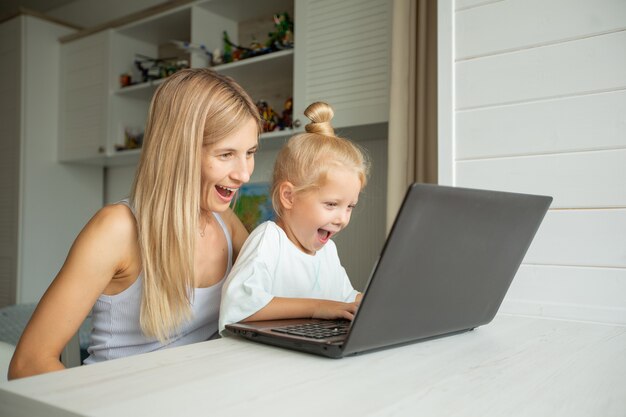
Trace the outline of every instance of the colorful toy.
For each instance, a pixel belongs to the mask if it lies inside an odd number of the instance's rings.
[[[270,132],[276,129],[279,120],[277,115],[270,105],[264,100],[259,100],[256,104],[260,114],[262,121],[263,132]]]
[[[140,71],[143,82],[164,78],[184,68],[189,68],[189,63],[186,59],[168,58],[158,58],[158,59],[147,57],[136,53],[135,64],[136,68]]]
[[[278,127],[281,130],[290,129],[292,128],[293,104],[293,100],[290,96],[284,103],[284,108],[282,113],[282,117],[279,118]]]
[[[294,44],[293,36],[294,26],[293,22],[287,12],[280,14],[275,14],[273,17],[276,31],[268,33],[269,38],[266,43],[267,47],[273,50],[279,50],[293,48]]]

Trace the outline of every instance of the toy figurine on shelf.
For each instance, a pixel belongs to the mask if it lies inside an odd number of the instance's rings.
[[[284,108],[282,113],[282,117],[279,118],[278,126],[279,130],[291,129],[292,127],[293,104],[293,100],[291,97],[286,100],[284,104]]]
[[[219,65],[224,63],[221,49],[217,48],[213,50],[212,57],[212,65]]]
[[[293,37],[294,29],[294,25],[288,13],[285,12],[281,14],[275,14],[274,17],[275,31],[268,33],[269,38],[265,45],[275,51],[278,50],[293,48],[294,44]]]
[[[137,149],[141,148],[143,142],[144,132],[139,128],[133,128],[127,127],[124,131],[124,145],[115,145],[116,151],[121,151],[133,149]]]
[[[224,31],[223,39],[224,47],[224,53],[221,61],[224,63],[232,62],[257,56],[272,52],[270,48],[263,47],[260,43],[253,40],[249,47],[246,47],[233,43],[230,39],[226,31]],[[228,60],[227,57],[231,57]]]
[[[120,75],[120,80],[119,78],[121,88],[126,87],[132,85],[132,75],[129,73],[124,73]]]
[[[271,49],[264,46],[253,37],[253,41],[250,43],[250,47],[249,48],[251,52],[250,53],[251,56],[257,56],[265,54],[271,52]]]
[[[187,59],[167,58],[160,58],[156,59],[137,54],[134,62],[137,69],[141,72],[142,82],[145,82],[164,78],[182,69],[189,68],[189,63]]]
[[[223,30],[223,51],[221,55],[222,59],[222,63],[228,63],[232,62],[232,52],[233,44],[230,40],[227,31]]]
[[[276,129],[278,122],[278,116],[272,108],[267,102],[263,100],[259,100],[256,104],[257,107],[261,116],[262,122],[263,132],[270,132]]]

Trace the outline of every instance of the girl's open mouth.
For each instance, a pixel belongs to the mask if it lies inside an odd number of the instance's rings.
[[[319,240],[323,243],[326,243],[330,238],[332,234],[332,233],[326,230],[322,229],[318,229],[317,231]]]

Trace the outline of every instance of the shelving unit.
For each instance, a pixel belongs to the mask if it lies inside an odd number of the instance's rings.
[[[143,130],[152,96],[164,79],[143,82],[120,88],[120,74],[133,74],[133,82],[139,78],[139,71],[133,66],[137,55],[159,58],[161,47],[173,40],[202,45],[212,51],[222,46],[222,32],[227,31],[232,41],[246,45],[255,39],[263,39],[274,26],[272,18],[274,13],[287,12],[293,17],[294,5],[292,0],[276,0],[259,2],[251,0],[214,0],[186,3],[156,14],[78,39],[74,36],[63,48],[66,52],[63,61],[65,68],[64,89],[73,93],[66,95],[65,110],[62,116],[61,139],[59,155],[62,161],[113,166],[137,163],[139,150],[116,150],[123,143],[125,129]],[[294,49],[289,49],[212,67],[216,71],[234,77],[256,101],[263,100],[269,103],[277,112],[281,112],[287,99],[293,96]],[[206,56],[192,53],[189,57],[190,67],[203,67],[207,65]],[[264,142],[290,135],[288,131],[263,134]],[[98,97],[98,107],[85,106],[84,101]],[[85,62],[93,62],[100,69],[96,71],[90,66],[85,66]],[[76,75],[75,67],[84,68],[83,73]]]
[[[123,144],[125,128],[142,130],[145,124],[150,101],[160,80],[120,88],[120,74],[136,72],[133,64],[137,54],[158,58],[160,47],[173,40],[205,46],[209,52],[222,47],[222,34],[227,31],[232,42],[246,46],[256,39],[261,41],[274,29],[273,14],[288,12],[295,21],[295,48],[214,67],[218,71],[234,78],[248,91],[255,101],[264,100],[280,115],[288,98],[293,98],[293,120],[302,123],[302,113],[309,103],[320,100],[329,102],[335,109],[334,125],[341,128],[386,123],[388,116],[389,45],[390,3],[385,0],[368,0],[344,2],[310,2],[303,0],[220,0],[180,1],[172,2],[169,10],[162,6],[147,15],[112,23],[109,28],[95,32],[91,30],[83,37],[74,33],[66,43],[62,38],[62,87],[59,159],[65,162],[117,165],[136,162],[128,151],[116,151],[116,145]],[[193,53],[189,55],[190,67],[206,67],[206,55]],[[265,141],[283,137],[291,132],[264,134]]]

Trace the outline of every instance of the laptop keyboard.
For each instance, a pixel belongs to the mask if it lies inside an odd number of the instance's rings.
[[[316,339],[323,339],[335,336],[347,335],[351,322],[347,320],[339,320],[337,321],[327,321],[317,322],[273,328],[272,331],[280,333],[304,337]]]

